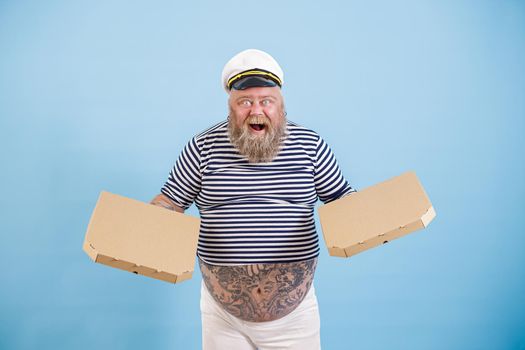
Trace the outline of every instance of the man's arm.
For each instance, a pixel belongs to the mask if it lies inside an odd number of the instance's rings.
[[[150,204],[152,204],[158,206],[181,213],[184,213],[184,209],[177,205],[170,199],[165,195],[163,194],[159,194],[151,200]]]
[[[333,153],[330,148],[323,139],[319,138],[316,154],[316,159],[314,179],[316,191],[321,201],[325,204],[335,200],[339,199],[356,191],[343,176],[338,164]]]

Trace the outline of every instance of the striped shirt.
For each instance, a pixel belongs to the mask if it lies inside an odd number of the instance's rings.
[[[318,256],[319,247],[314,218],[314,205],[318,199],[326,203],[355,191],[343,177],[333,154],[327,144],[314,132],[287,120],[287,135],[278,154],[270,163],[249,163],[246,157],[240,155],[229,139],[227,121],[223,121],[191,139],[180,155],[161,191],[178,205],[186,210],[194,201],[199,210],[201,221],[197,254],[206,263],[218,265],[237,265],[302,261]]]

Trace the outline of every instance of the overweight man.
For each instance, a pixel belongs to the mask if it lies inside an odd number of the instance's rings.
[[[283,70],[268,53],[251,49],[240,52],[225,65],[222,74],[222,84],[228,95],[228,118],[192,138],[183,149],[159,195],[151,203],[183,213],[194,201],[199,210],[201,221],[197,253],[203,280],[201,291],[202,344],[204,350],[219,349],[233,350],[242,349],[320,349],[320,324],[318,306],[313,284],[319,249],[318,237],[314,221],[314,206],[318,199],[325,203],[338,199],[355,191],[344,178],[330,149],[318,134],[287,119],[281,88],[283,84]]]

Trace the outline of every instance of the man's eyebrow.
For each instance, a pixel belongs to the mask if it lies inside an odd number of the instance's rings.
[[[243,99],[253,99],[253,97],[249,95],[240,95],[242,96],[238,96],[238,97],[234,99],[237,101]]]
[[[275,100],[279,99],[275,96],[271,95],[257,96],[246,94],[247,95],[242,95],[235,98],[235,101],[238,101],[244,99],[257,99],[255,98],[263,99],[267,99],[269,98]]]

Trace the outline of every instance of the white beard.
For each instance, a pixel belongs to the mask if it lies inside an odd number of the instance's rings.
[[[242,126],[238,127],[233,123],[231,117],[228,123],[228,130],[230,139],[232,143],[237,149],[239,153],[247,157],[250,163],[255,163],[270,162],[276,157],[280,150],[281,144],[286,134],[286,120],[284,116],[278,125],[274,126],[266,116],[260,116],[254,115],[247,118]],[[265,125],[265,133],[262,135],[255,135],[250,130],[250,122],[257,123]]]

